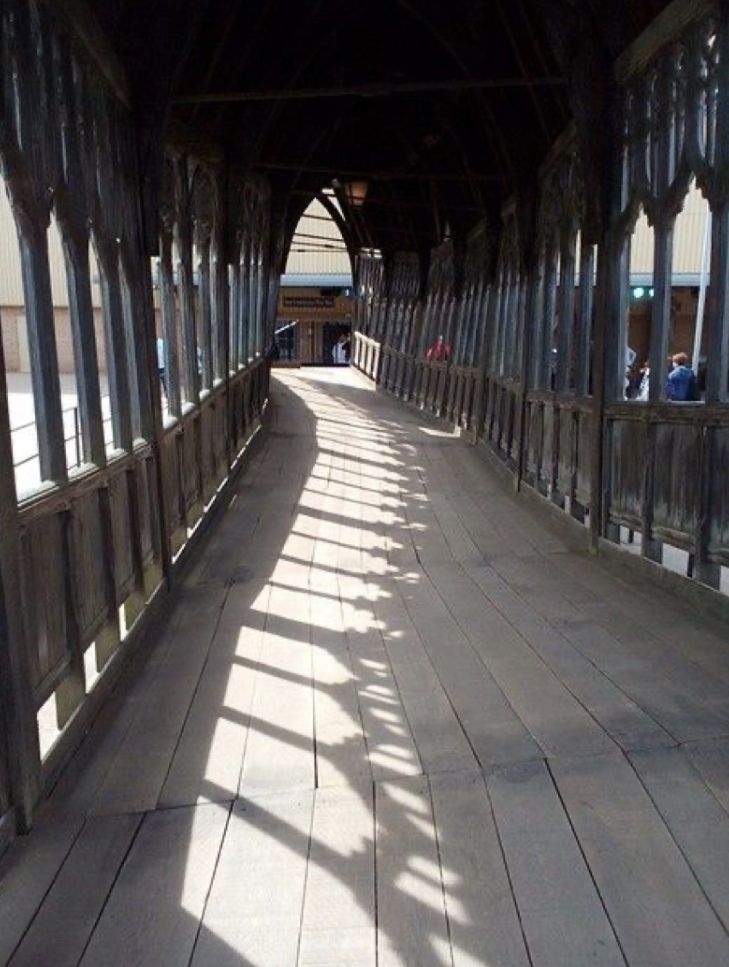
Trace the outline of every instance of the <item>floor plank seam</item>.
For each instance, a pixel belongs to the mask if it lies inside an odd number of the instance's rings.
[[[451,925],[451,918],[452,914],[449,914],[448,905],[447,894],[443,870],[443,865],[438,825],[435,812],[432,787],[429,777],[426,776],[426,787],[428,791],[428,797],[429,813],[433,828],[435,848],[440,876],[440,887],[446,928],[446,932],[450,953],[451,967],[455,967],[453,948],[453,937]]]
[[[542,752],[542,757],[546,757],[547,753],[542,744],[519,714],[504,690],[503,684],[489,666],[484,657],[475,646],[471,637],[463,627],[455,614],[440,593],[428,572],[423,571],[433,591],[458,628],[461,634],[468,643],[471,651],[493,681],[507,706],[532,739],[537,747]]]
[[[524,922],[523,913],[516,892],[511,869],[508,860],[490,789],[487,780],[486,772],[482,769],[480,774],[489,807],[501,858],[507,879],[512,901],[514,906],[529,967],[535,967],[533,956],[528,940]]]
[[[450,708],[476,763],[480,768],[480,762],[462,722],[453,704],[452,698],[446,689],[425,644],[421,640],[419,635],[417,635],[421,649],[434,677],[438,682],[445,698]],[[383,644],[393,678],[413,740],[414,745],[418,754],[423,776],[428,774],[411,720],[407,712],[407,706],[402,694],[395,671],[385,635],[382,638]],[[398,588],[398,593],[403,607],[410,617],[410,612]]]
[[[420,645],[449,705],[456,721],[470,750],[476,764],[478,768],[484,768],[464,724],[456,708],[452,697],[449,691],[446,687],[429,651],[428,647],[417,632],[417,628],[414,625]],[[412,624],[412,612],[398,585],[397,588],[401,602]],[[423,771],[426,776],[430,773],[424,767]]]
[[[125,866],[134,846],[147,815],[143,813],[140,820],[137,824],[114,876],[96,917],[92,928],[89,932],[85,942],[77,960],[76,967],[80,967],[85,957],[86,953],[92,942],[94,935],[108,905],[117,883]]]
[[[204,659],[179,730],[178,735],[160,786],[157,801],[157,805],[168,780],[187,725],[192,710],[207,668],[214,642],[219,630],[223,612],[230,593],[232,583],[229,579],[225,586],[226,590],[217,614],[216,620],[209,639]]]
[[[629,766],[633,772],[651,803],[662,825],[674,846],[683,859],[706,902],[727,936],[729,936],[729,925],[720,914],[711,898],[705,889],[697,871],[687,853],[676,837],[663,812],[640,773],[636,768],[630,756],[626,755],[625,757]],[[710,793],[712,792],[704,781],[704,785]]]
[[[380,918],[379,903],[378,899],[379,895],[379,879],[377,841],[377,785],[373,778],[371,785],[372,793],[372,827],[373,861],[373,910],[374,932],[375,954],[375,967],[378,967],[380,956],[380,945],[379,940],[380,936],[379,925]]]
[[[209,902],[219,865],[225,841],[231,821],[236,799],[234,800],[229,805],[223,830],[217,849],[215,862],[213,868],[207,887],[206,892],[187,963],[187,967],[191,967],[193,963],[203,926]]]
[[[611,931],[626,967],[638,967],[638,965],[631,965],[616,927],[598,884],[593,870],[590,864],[564,799],[560,788],[553,773],[550,763],[546,761],[546,769],[575,842],[580,854],[608,923]]]
[[[506,611],[492,598],[464,571],[464,573],[478,591],[509,625],[534,655],[562,685],[597,725],[615,744],[618,749],[623,747],[608,731],[584,702],[534,647],[511,619]],[[593,670],[628,701],[635,706],[677,745],[681,742],[677,737],[634,697],[628,693],[575,644],[571,641],[540,612],[534,611],[548,626],[552,632],[577,654],[590,664]],[[526,607],[532,609],[527,598],[516,589],[511,588],[512,592],[524,603]]]
[[[248,710],[246,727],[237,779],[235,786],[237,796],[241,796],[241,789],[250,733],[250,724],[255,702],[256,694],[259,683],[261,667],[269,618],[269,609],[271,586],[270,581],[266,581],[264,586],[268,592],[264,617],[260,633],[260,639],[255,666],[251,668],[253,680]]]
[[[22,944],[44,905],[45,901],[59,877],[63,868],[79,838],[86,824],[85,818],[80,824],[68,848],[64,853],[62,858],[55,871],[48,886],[25,927],[20,938],[11,953],[7,963],[10,963],[20,949]],[[33,835],[33,830],[30,831],[27,836]]]

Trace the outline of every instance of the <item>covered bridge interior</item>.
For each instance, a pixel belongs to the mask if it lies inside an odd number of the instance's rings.
[[[729,638],[729,11],[719,0],[369,0],[363,3],[218,0],[1,0],[0,168],[18,234],[38,479],[22,484],[0,326],[0,942],[0,961],[16,965],[206,964],[603,965],[710,967],[729,962]],[[279,281],[300,216],[316,197],[337,224],[351,259],[356,297],[351,370],[270,372]],[[697,186],[710,208],[694,341],[703,374],[684,398],[672,378],[672,252],[685,197]],[[641,398],[631,398],[629,240],[643,214],[654,233],[649,344]],[[74,364],[76,452],[70,456],[53,308],[48,232],[62,235]],[[99,286],[104,336],[95,329],[92,287]]]

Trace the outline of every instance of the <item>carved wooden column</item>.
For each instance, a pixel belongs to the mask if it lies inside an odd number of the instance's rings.
[[[171,167],[167,166],[163,183],[163,193],[160,205],[159,220],[160,237],[159,280],[161,322],[164,336],[164,356],[167,400],[169,413],[178,419],[181,413],[180,373],[178,333],[173,257],[173,245],[175,218],[173,175]]]
[[[117,448],[129,451],[132,445],[131,405],[120,275],[119,268],[119,245],[116,238],[108,236],[105,229],[101,228],[99,235],[95,237],[95,245],[100,271],[100,280],[107,352],[107,371],[111,401],[111,413],[114,443]]]
[[[575,391],[580,398],[588,396],[590,389],[591,350],[594,297],[595,248],[583,234],[580,253],[579,284],[575,357]]]
[[[192,200],[193,237],[197,254],[197,269],[199,282],[200,334],[200,340],[202,371],[202,387],[208,390],[212,388],[214,376],[213,355],[211,255],[213,224],[213,206],[212,187],[206,174],[197,173]]]
[[[192,223],[190,197],[188,161],[187,157],[181,155],[176,161],[176,188],[177,216],[175,225],[178,254],[179,287],[182,328],[182,363],[187,401],[198,403],[200,383],[198,369],[194,285],[192,259]]]

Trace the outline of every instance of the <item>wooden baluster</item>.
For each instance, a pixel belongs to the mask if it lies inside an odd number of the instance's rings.
[[[176,174],[177,217],[175,226],[178,256],[180,303],[182,327],[182,355],[181,368],[184,375],[186,397],[188,401],[196,404],[199,399],[199,375],[197,355],[194,285],[192,261],[192,230],[188,178],[188,160],[184,156],[177,159]]]
[[[160,308],[164,345],[166,390],[169,414],[179,419],[181,413],[181,401],[178,334],[176,312],[176,305],[172,251],[172,222],[166,223],[163,215],[161,222],[159,272]]]
[[[129,379],[119,266],[118,247],[116,240],[96,239],[96,250],[99,264],[104,324],[106,336],[107,358],[107,370],[111,402],[111,413],[114,444],[119,449],[132,450],[132,430]]]

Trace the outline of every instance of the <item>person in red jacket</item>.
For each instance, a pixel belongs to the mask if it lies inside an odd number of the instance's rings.
[[[450,356],[451,348],[449,344],[445,343],[443,335],[439,335],[437,341],[427,350],[426,357],[427,360],[443,361],[447,361]]]

